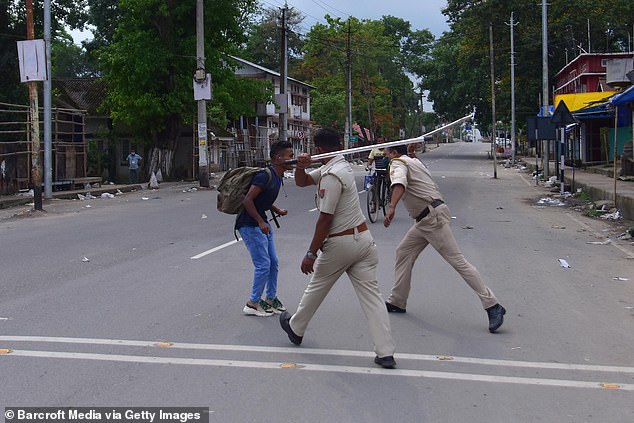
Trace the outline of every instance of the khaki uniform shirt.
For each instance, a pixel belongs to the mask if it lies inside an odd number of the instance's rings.
[[[404,186],[405,192],[402,198],[404,204],[412,218],[416,218],[435,199],[444,200],[436,184],[433,180],[430,172],[420,160],[403,155],[390,161],[390,177],[391,185],[400,184]]]
[[[317,169],[310,172],[309,175],[317,185],[316,204],[320,212],[334,215],[329,234],[337,233],[357,226],[365,222],[365,218],[360,207],[359,197],[352,168],[342,155],[337,155],[326,164]]]

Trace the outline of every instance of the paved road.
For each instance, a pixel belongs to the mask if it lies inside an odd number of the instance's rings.
[[[536,206],[534,201],[545,192],[514,169],[498,169],[498,179],[492,179],[492,163],[486,159],[486,144],[448,144],[424,155],[452,211],[454,233],[467,258],[478,267],[508,310],[506,323],[497,334],[488,334],[486,317],[476,297],[434,250],[425,251],[416,264],[414,285],[406,315],[391,315],[399,368],[389,371],[374,366],[366,323],[349,282],[344,277],[333,289],[309,327],[301,348],[291,346],[274,318],[243,317],[240,313],[250,287],[251,265],[244,245],[233,242],[232,217],[216,213],[213,191],[188,191],[189,185],[131,193],[117,198],[58,203],[43,216],[0,220],[0,347],[13,350],[0,356],[0,405],[102,406],[209,406],[210,421],[377,422],[507,422],[512,421],[629,422],[634,419],[634,273],[632,245],[619,241],[596,245],[623,229],[608,222],[589,219],[567,210]],[[299,189],[288,179],[278,203],[290,211],[276,235],[281,264],[279,296],[293,312],[308,280],[298,268],[311,236],[316,217],[313,189]],[[376,223],[371,228],[380,250],[379,281],[385,296],[392,285],[393,250],[410,223],[402,207],[389,230]],[[559,259],[565,259],[572,268],[560,268]],[[365,172],[358,167],[358,182]]]

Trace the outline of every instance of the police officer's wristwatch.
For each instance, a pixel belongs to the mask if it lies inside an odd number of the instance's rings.
[[[313,253],[309,250],[308,250],[306,254],[306,257],[310,259],[315,260],[317,259],[317,255]]]

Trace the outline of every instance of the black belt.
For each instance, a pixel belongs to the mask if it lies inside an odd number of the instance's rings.
[[[429,206],[428,205],[415,219],[417,223],[418,222],[423,219],[429,214],[430,210]],[[430,206],[434,208],[442,204],[444,204],[444,200],[436,199],[431,202]]]

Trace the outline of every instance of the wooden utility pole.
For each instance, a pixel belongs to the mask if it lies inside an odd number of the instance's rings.
[[[30,128],[31,144],[31,178],[33,186],[34,198],[34,210],[43,210],[42,201],[42,177],[40,157],[40,139],[39,116],[37,81],[29,81],[27,84],[29,92],[30,110],[30,120],[31,124]],[[27,40],[34,40],[33,0],[26,0],[27,36]]]

